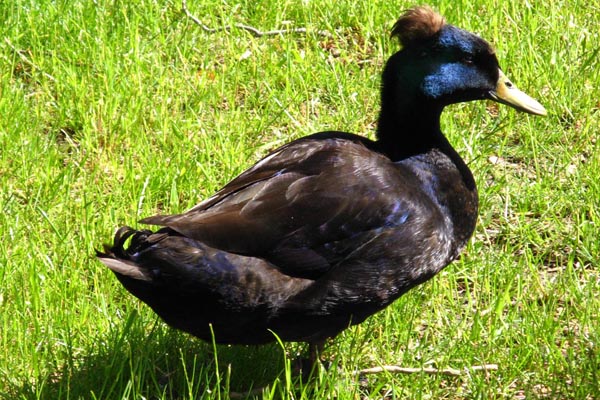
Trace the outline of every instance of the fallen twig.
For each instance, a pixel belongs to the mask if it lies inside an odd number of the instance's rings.
[[[253,36],[258,37],[286,34],[305,34],[309,32],[306,28],[294,28],[274,30],[267,31],[263,31],[251,26],[243,24],[235,24],[231,26],[226,26],[218,28],[212,28],[206,25],[189,11],[186,0],[182,0],[182,10],[188,18],[190,18],[193,22],[199,26],[205,31],[209,33],[214,33],[222,31],[230,31],[234,28],[245,30],[251,33]],[[333,36],[327,31],[322,30],[313,31],[311,32],[318,35],[328,37]]]
[[[419,373],[423,373],[431,375],[436,375],[459,376],[465,373],[476,371],[490,371],[499,369],[497,364],[488,364],[469,367],[462,370],[451,368],[439,369],[431,367],[417,368],[412,368],[389,365],[364,369],[354,372],[354,375],[361,375],[376,374],[384,372],[410,374]]]
[[[485,364],[475,366],[467,367],[462,370],[451,368],[438,369],[433,367],[413,368],[390,365],[368,368],[356,371],[352,374],[353,376],[370,375],[384,372],[409,374],[422,373],[430,375],[460,376],[471,372],[482,371],[494,371],[498,370],[498,364]],[[266,386],[255,388],[246,392],[229,392],[230,399],[236,399],[245,398],[258,395],[270,386]]]

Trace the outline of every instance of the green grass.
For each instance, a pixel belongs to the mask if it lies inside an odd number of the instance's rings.
[[[116,227],[156,213],[182,211],[208,196],[269,151],[283,143],[320,130],[339,129],[371,136],[378,111],[379,76],[384,60],[398,48],[387,36],[396,17],[413,3],[382,1],[190,1],[190,10],[211,27],[243,23],[265,30],[287,27],[308,27],[309,33],[255,38],[244,30],[207,34],[184,15],[177,1],[88,2],[0,1],[0,291],[0,397],[8,399],[227,399],[231,392],[269,385],[260,398],[308,399],[553,398],[591,399],[600,397],[600,295],[599,250],[600,234],[600,106],[598,94],[600,83],[600,5],[599,1],[503,2],[492,0],[431,2],[450,22],[480,34],[496,46],[501,65],[515,84],[542,102],[550,112],[547,118],[531,117],[488,102],[449,106],[443,118],[443,129],[474,171],[480,189],[481,209],[476,235],[460,259],[435,278],[361,325],[343,332],[325,351],[333,366],[306,385],[290,377],[289,361],[304,348],[298,344],[241,347],[211,346],[168,328],[148,308],[130,296],[92,254],[104,242],[109,242]],[[361,384],[351,371],[385,364],[463,368],[488,363],[497,364],[499,370],[456,377],[380,374]],[[331,39],[311,33],[322,29],[332,32]]]

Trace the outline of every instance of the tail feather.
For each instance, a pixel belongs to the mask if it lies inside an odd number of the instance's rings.
[[[152,277],[150,273],[147,269],[142,267],[132,260],[132,256],[136,253],[140,245],[151,232],[149,231],[138,231],[128,226],[123,226],[116,231],[112,246],[107,244],[104,245],[104,252],[96,251],[96,257],[114,272],[137,280],[147,281],[151,281]],[[131,242],[127,248],[125,247],[126,241],[131,238]]]
[[[105,264],[109,269],[118,274],[126,276],[137,280],[148,281],[152,280],[151,276],[148,270],[132,262],[125,261],[112,258],[101,253],[97,254],[97,255],[101,262]]]

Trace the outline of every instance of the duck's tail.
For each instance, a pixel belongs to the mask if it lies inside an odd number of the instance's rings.
[[[148,237],[153,233],[148,230],[139,231],[127,226],[123,226],[116,231],[112,246],[107,244],[104,245],[104,252],[96,251],[96,255],[101,262],[118,275],[125,276],[136,280],[151,281],[152,279],[150,271],[136,263],[136,256],[140,249],[148,246]],[[126,245],[129,239],[129,246]]]

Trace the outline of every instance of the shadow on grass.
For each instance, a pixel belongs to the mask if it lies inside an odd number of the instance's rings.
[[[169,328],[157,320],[149,333],[136,313],[131,313],[124,324],[115,327],[106,335],[98,340],[95,346],[82,350],[79,355],[62,358],[64,364],[46,368],[46,372],[34,381],[11,385],[8,399],[98,399],[143,398],[149,399],[218,398],[217,391],[225,395],[231,390],[244,393],[254,388],[271,384],[285,373],[283,349],[277,343],[258,347],[234,346],[217,346],[217,356],[215,357],[212,344],[205,342]]]

